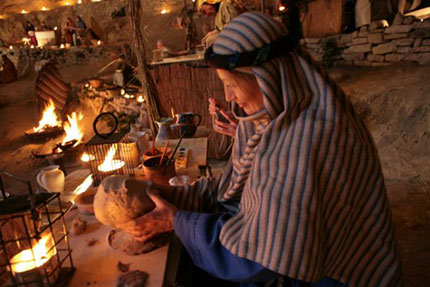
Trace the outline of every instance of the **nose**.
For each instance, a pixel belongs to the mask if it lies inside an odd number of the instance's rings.
[[[225,98],[227,102],[232,102],[233,100],[234,102],[235,96],[234,92],[230,89],[229,88],[225,88]]]

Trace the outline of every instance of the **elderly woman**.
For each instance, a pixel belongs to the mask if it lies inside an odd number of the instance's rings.
[[[201,180],[187,187],[170,191],[170,197],[165,188],[156,194],[153,188],[149,193],[156,206],[152,212],[124,225],[127,230],[143,240],[161,231],[174,230],[188,251],[196,265],[217,277],[230,281],[263,284],[267,286],[341,286],[364,287],[399,286],[401,282],[400,265],[393,225],[380,164],[372,139],[363,122],[355,116],[352,106],[342,92],[326,75],[295,48],[284,26],[261,13],[245,13],[233,20],[221,33],[207,55],[208,63],[214,67],[224,84],[226,100],[233,102],[233,113],[239,121],[230,164],[218,181]],[[157,223],[157,228],[145,228],[151,220]]]

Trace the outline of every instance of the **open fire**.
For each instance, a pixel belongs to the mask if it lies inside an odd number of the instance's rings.
[[[32,249],[28,249],[24,250],[13,257],[10,261],[12,266],[12,270],[14,274],[18,273],[22,273],[42,266],[51,259],[50,258],[56,254],[56,249],[51,247],[54,245],[52,235],[46,235],[40,240],[38,242]]]
[[[61,121],[59,121],[55,112],[55,106],[51,98],[50,98],[48,103],[45,107],[42,118],[39,123],[38,127],[33,128],[33,132],[44,132],[47,128],[54,127],[61,127]]]
[[[75,144],[72,146],[76,146],[79,145],[82,141],[84,134],[83,136],[83,131],[79,128],[78,121],[82,120],[83,118],[83,114],[81,113],[77,114],[76,112],[73,112],[71,116],[67,115],[67,117],[68,121],[64,123],[64,124],[63,128],[66,134],[66,135],[61,144],[65,145],[69,142],[76,140]]]

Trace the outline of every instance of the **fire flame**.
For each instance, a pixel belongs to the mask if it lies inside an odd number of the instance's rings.
[[[82,142],[83,136],[83,132],[79,129],[78,122],[79,121],[83,119],[83,114],[79,112],[79,116],[76,112],[73,112],[71,116],[67,115],[68,122],[65,122],[63,127],[66,134],[66,137],[63,139],[62,144],[63,145],[68,142],[73,140],[77,140],[77,142],[73,145],[76,146]]]
[[[46,128],[51,127],[61,126],[61,122],[57,120],[57,116],[55,112],[55,106],[51,98],[49,98],[49,101],[47,105],[45,105],[45,109],[44,109],[42,118],[39,123],[39,126],[33,129],[34,132],[41,132],[45,130]]]
[[[114,144],[108,151],[104,161],[103,162],[103,163],[98,166],[98,170],[102,172],[106,172],[113,171],[119,169],[123,167],[125,163],[121,160],[113,160],[113,158],[116,152],[117,148]]]
[[[50,258],[56,254],[56,249],[52,248],[48,254],[48,251],[53,245],[52,235],[47,235],[42,238],[33,248],[33,253],[31,249],[27,249],[14,256],[10,261],[12,266],[12,271],[15,273],[21,273],[32,269],[37,268],[45,264]]]

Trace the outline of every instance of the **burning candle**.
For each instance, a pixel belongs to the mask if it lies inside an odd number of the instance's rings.
[[[282,5],[280,6],[279,6],[278,10],[282,12],[283,11],[287,8],[286,7]]]
[[[103,162],[103,163],[98,166],[98,170],[102,172],[111,172],[117,170],[121,168],[125,165],[125,162],[121,160],[115,160],[113,159],[115,155],[117,148],[115,145],[112,145],[108,151],[104,161]]]
[[[161,12],[161,14],[164,14],[162,15],[167,14],[167,10],[166,9],[162,9]]]
[[[27,11],[26,10],[22,10],[21,13],[22,14],[27,14]]]
[[[55,31],[59,30],[58,29],[58,27],[56,26],[52,29]]]
[[[11,44],[9,47],[10,50],[13,50],[13,46]]]
[[[41,9],[43,11],[47,11],[47,9],[44,5]]]
[[[34,45],[31,45],[30,48],[33,49],[34,49]]]
[[[145,101],[143,96],[141,95],[140,94],[137,98],[137,102],[142,103]]]
[[[69,6],[71,4],[69,2],[65,2],[65,6]]]
[[[98,40],[97,44],[99,47],[102,43],[101,40]]]
[[[77,4],[82,4],[82,0],[78,0]]]
[[[65,47],[64,44],[61,44],[60,47],[62,49],[66,48]]]
[[[92,155],[86,154],[88,153],[83,153],[83,154],[80,159],[82,160],[80,161],[86,162],[90,162],[88,161],[94,160],[95,157]]]

